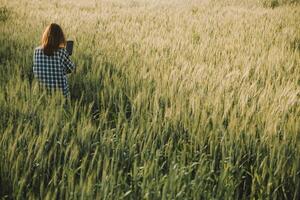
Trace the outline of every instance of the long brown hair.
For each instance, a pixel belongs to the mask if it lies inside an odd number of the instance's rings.
[[[61,46],[61,45],[65,46],[66,45],[66,41],[65,36],[61,28],[58,24],[52,23],[46,28],[46,29],[43,34],[42,39],[42,47],[45,54],[49,56],[53,55],[55,51],[57,51]]]

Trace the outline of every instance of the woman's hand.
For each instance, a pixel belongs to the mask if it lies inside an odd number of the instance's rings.
[[[63,43],[59,45],[59,48],[65,48],[67,46]]]

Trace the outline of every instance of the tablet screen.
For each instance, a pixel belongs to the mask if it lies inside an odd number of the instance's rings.
[[[70,56],[71,54],[72,56],[73,48],[74,41],[69,40],[68,42],[67,40],[66,49]]]

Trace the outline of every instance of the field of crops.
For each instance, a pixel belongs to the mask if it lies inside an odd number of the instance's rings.
[[[0,199],[202,199],[300,199],[300,5],[298,0],[92,0],[0,0]],[[32,72],[33,49],[40,45],[41,36],[46,26],[52,22],[60,24],[68,37],[76,42],[72,59],[77,65],[76,73],[69,75],[71,104],[65,104],[60,95],[47,95],[40,91]]]

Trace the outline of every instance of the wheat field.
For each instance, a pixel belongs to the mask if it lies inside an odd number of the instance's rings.
[[[297,0],[93,0],[0,0],[0,199],[198,199],[291,199],[296,200],[300,198],[300,6]],[[32,60],[34,48],[40,45],[41,36],[46,26],[52,22],[60,23],[68,38],[76,41],[72,59],[77,67],[76,72],[68,76],[72,101],[67,105],[58,93],[50,96],[39,90],[32,73]]]

